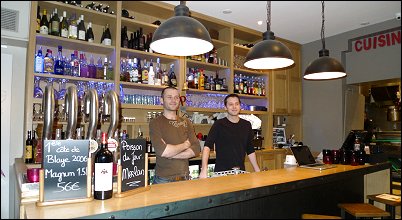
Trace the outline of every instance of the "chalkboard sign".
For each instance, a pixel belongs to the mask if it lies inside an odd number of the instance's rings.
[[[146,139],[128,139],[121,142],[121,147],[120,158],[122,169],[121,178],[121,191],[123,192],[145,186],[145,171],[146,173],[145,167]]]
[[[286,144],[287,142],[285,132],[285,128],[275,128],[274,126],[273,131],[273,143],[276,144]]]
[[[86,198],[87,196],[87,174],[89,146],[89,140],[44,140],[43,158],[44,180],[44,201],[51,201]]]

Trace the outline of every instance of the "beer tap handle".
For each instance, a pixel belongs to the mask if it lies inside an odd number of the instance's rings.
[[[72,139],[76,128],[77,122],[77,112],[78,108],[77,93],[76,87],[73,85],[67,89],[67,92],[65,96],[65,105],[67,116],[67,122],[66,139]]]
[[[106,93],[106,94],[104,98],[103,109],[103,113],[102,115],[110,116],[110,123],[108,131],[108,139],[112,138],[117,127],[118,122],[119,118],[119,104],[118,97],[115,91],[111,90]]]
[[[45,88],[45,92],[42,101],[42,105],[44,116],[44,123],[43,127],[42,140],[48,140],[52,139],[52,131],[54,119],[55,99],[53,86],[49,84]]]
[[[86,134],[86,139],[94,139],[96,134],[96,130],[98,119],[98,114],[99,106],[98,97],[97,93],[95,89],[89,89],[85,95],[84,100],[84,112],[85,116],[89,115],[89,121],[88,130]]]

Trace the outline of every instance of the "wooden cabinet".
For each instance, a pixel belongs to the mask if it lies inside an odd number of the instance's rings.
[[[59,93],[61,81],[66,81],[66,87],[75,84],[80,91],[82,97],[84,89],[102,87],[104,92],[108,89],[112,89],[119,94],[122,108],[121,117],[135,117],[135,121],[127,122],[123,120],[118,129],[128,129],[130,137],[135,137],[138,129],[141,128],[147,137],[147,113],[159,112],[163,109],[156,101],[152,103],[136,102],[134,96],[139,95],[153,96],[156,100],[164,86],[141,84],[121,80],[121,74],[125,60],[136,58],[155,62],[159,58],[162,65],[168,69],[173,64],[181,95],[189,97],[187,101],[180,109],[180,115],[190,115],[195,112],[211,115],[217,112],[224,112],[223,103],[223,97],[236,91],[235,85],[240,75],[250,83],[255,82],[262,85],[266,92],[266,96],[245,94],[239,94],[244,105],[241,114],[255,114],[262,120],[263,135],[265,138],[263,146],[271,146],[272,124],[272,114],[294,114],[300,112],[300,100],[297,96],[301,87],[298,83],[297,76],[301,72],[296,70],[299,66],[300,53],[298,45],[291,47],[296,63],[296,69],[289,71],[278,70],[279,74],[272,74],[273,71],[259,71],[243,68],[244,59],[250,48],[242,45],[255,44],[262,40],[262,33],[254,30],[217,19],[193,11],[191,16],[201,22],[211,34],[212,40],[220,62],[214,64],[192,60],[182,57],[170,56],[121,47],[121,29],[126,25],[130,39],[130,34],[142,28],[144,34],[151,34],[159,27],[153,23],[158,20],[163,22],[173,16],[174,5],[161,2],[143,1],[128,2],[120,1],[103,3],[116,13],[113,15],[54,1],[33,1],[31,7],[31,17],[36,17],[38,4],[42,13],[44,8],[50,13],[57,7],[60,16],[66,10],[68,19],[75,13],[76,19],[81,15],[85,15],[84,19],[86,28],[91,21],[95,39],[95,43],[35,33],[36,23],[31,21],[27,60],[25,124],[24,131],[34,129],[37,122],[33,121],[34,104],[41,104],[40,98],[34,98],[34,81],[39,79],[39,85],[43,91],[46,84],[52,81],[55,89]],[[94,56],[96,62],[99,56],[102,60],[106,58],[111,61],[113,72],[112,78],[104,79],[82,78],[83,77],[37,73],[34,72],[34,62],[35,54],[41,46],[44,54],[47,49],[51,49],[56,54],[59,44],[63,49],[63,55],[67,57],[75,50],[81,51],[86,54],[89,63],[90,56]],[[212,91],[193,89],[183,91],[183,86],[186,81],[186,75],[190,68],[201,68],[211,77],[218,73],[220,78],[226,78],[227,91]],[[112,36],[112,46],[106,46],[99,42],[106,23],[109,25]],[[216,105],[195,105],[189,101],[196,96]],[[247,106],[261,106],[266,107],[268,111],[250,111]],[[196,125],[196,129],[205,134],[209,129],[210,125]],[[121,9],[126,9],[134,19],[122,17]],[[57,104],[62,103],[62,97]]]
[[[268,150],[262,150],[256,151],[256,158],[261,170],[271,170],[280,169],[284,167],[283,163],[284,164],[286,153],[284,149],[272,149]],[[245,163],[245,167],[247,172],[253,172],[254,170],[248,158],[248,156],[246,156]]]

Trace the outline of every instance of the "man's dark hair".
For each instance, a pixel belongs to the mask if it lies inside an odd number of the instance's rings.
[[[240,104],[241,104],[241,102],[240,97],[236,94],[230,94],[226,96],[224,100],[224,104],[226,107],[227,103],[227,99],[233,97],[237,98],[238,99]]]
[[[165,88],[164,88],[161,93],[161,97],[163,98],[165,91],[165,90],[170,89],[178,90],[177,89],[176,87],[169,86]]]

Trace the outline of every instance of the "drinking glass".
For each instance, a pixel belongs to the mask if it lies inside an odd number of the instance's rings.
[[[66,91],[66,85],[67,79],[61,79],[58,81],[59,85],[58,98],[60,100],[65,98],[66,93],[67,89]]]
[[[80,81],[75,82],[77,83],[77,95],[78,99],[82,100],[85,94],[85,89],[84,82]]]
[[[34,98],[42,98],[43,96],[43,91],[40,86],[40,77],[35,77],[34,80]]]

